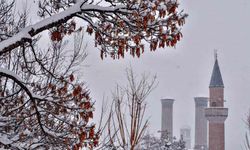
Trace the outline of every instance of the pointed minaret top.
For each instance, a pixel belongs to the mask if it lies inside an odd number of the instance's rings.
[[[224,86],[220,70],[218,63],[217,56],[217,52],[215,52],[215,63],[213,69],[212,76],[211,78],[209,87],[211,88],[212,87],[224,87]]]

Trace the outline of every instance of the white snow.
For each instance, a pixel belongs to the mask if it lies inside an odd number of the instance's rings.
[[[30,39],[31,37],[28,33],[29,30],[30,32],[30,28],[28,27],[26,28],[25,28],[19,32],[19,33],[8,39],[1,42],[0,45],[0,50],[2,50],[12,44],[17,43],[15,42],[20,41],[25,38]]]
[[[9,140],[6,134],[1,134],[0,132],[0,143],[2,143],[6,145],[13,143],[12,142],[10,139]]]
[[[1,72],[5,74],[9,75],[13,77],[20,82],[24,84],[23,80],[15,73],[7,69],[0,67],[0,72]],[[45,96],[42,96],[34,94],[32,91],[29,91],[31,94],[33,98],[41,99],[45,99]],[[27,89],[29,89],[28,86]]]
[[[105,7],[97,5],[85,4],[87,5],[83,5],[81,8],[82,11],[93,10],[107,12],[111,12],[116,10],[125,11],[126,6],[122,5],[119,5],[115,7]]]
[[[0,72],[1,72],[5,74],[9,75],[13,77],[22,83],[23,83],[22,79],[15,73],[7,69],[0,67]]]

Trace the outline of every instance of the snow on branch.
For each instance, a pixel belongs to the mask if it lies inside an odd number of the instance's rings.
[[[0,68],[0,76],[3,76],[11,79],[16,83],[27,93],[31,100],[32,99],[36,99],[37,96],[31,91],[29,89],[24,83],[20,77],[15,73],[11,71],[4,68]],[[39,97],[38,97],[39,99],[41,98]]]
[[[48,133],[46,132],[45,132],[43,127],[42,126],[41,120],[41,116],[39,112],[37,106],[36,108],[36,104],[35,100],[36,98],[35,96],[24,83],[19,76],[18,76],[13,72],[3,68],[0,68],[0,76],[3,76],[11,79],[21,87],[28,95],[33,103],[35,107],[37,119],[40,127],[42,131],[46,134]]]
[[[85,1],[83,2],[79,2],[64,11],[49,17],[33,25],[31,25],[27,27],[22,30],[17,34],[10,38],[1,42],[0,43],[0,56],[7,52],[8,52],[22,45],[27,42],[31,42],[32,40],[31,38],[41,32],[48,29],[66,22],[70,19],[78,14],[89,11],[104,12],[126,12],[126,11],[122,9],[126,7],[122,6],[110,7],[104,7],[96,5],[86,4],[85,5]]]

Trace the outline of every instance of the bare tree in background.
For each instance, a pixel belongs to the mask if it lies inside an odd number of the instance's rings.
[[[127,86],[122,86],[118,84],[113,92],[112,103],[110,106],[110,111],[107,117],[107,121],[104,121],[105,112],[109,107],[108,103],[103,103],[102,115],[100,123],[104,123],[102,127],[102,132],[100,141],[99,150],[147,150],[185,150],[185,143],[182,138],[179,140],[173,139],[173,141],[167,138],[160,139],[152,135],[146,134],[149,124],[149,119],[145,116],[145,112],[147,109],[147,103],[146,99],[148,96],[156,86],[156,75],[152,79],[148,74],[144,74],[138,78],[134,72],[131,68],[126,70]]]
[[[121,149],[128,150],[128,149],[132,150],[136,149],[144,136],[146,130],[149,124],[149,120],[145,115],[145,113],[147,106],[146,98],[155,87],[156,85],[156,79],[155,75],[152,79],[147,75],[142,75],[138,80],[135,74],[131,68],[126,70],[126,74],[128,85],[126,86],[117,85],[117,86],[113,93],[113,101],[111,106],[109,115],[105,130],[107,134],[106,136],[104,133],[105,139],[101,149]]]

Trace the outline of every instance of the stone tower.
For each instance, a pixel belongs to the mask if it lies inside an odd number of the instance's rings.
[[[225,132],[224,123],[228,115],[228,108],[224,108],[224,86],[220,70],[218,63],[217,56],[216,56],[211,79],[210,81],[209,90],[209,105],[210,107],[205,109],[205,116],[209,122],[209,145],[209,150],[225,150]]]
[[[161,133],[161,137],[164,138],[168,137],[168,138],[172,139],[173,135],[173,107],[174,99],[161,99],[162,107],[162,116]]]
[[[205,117],[205,110],[208,106],[208,98],[206,97],[196,97],[194,98],[195,104],[195,142],[194,149],[197,150],[206,150],[208,149],[207,142],[207,129],[208,131],[207,124],[207,119]]]

